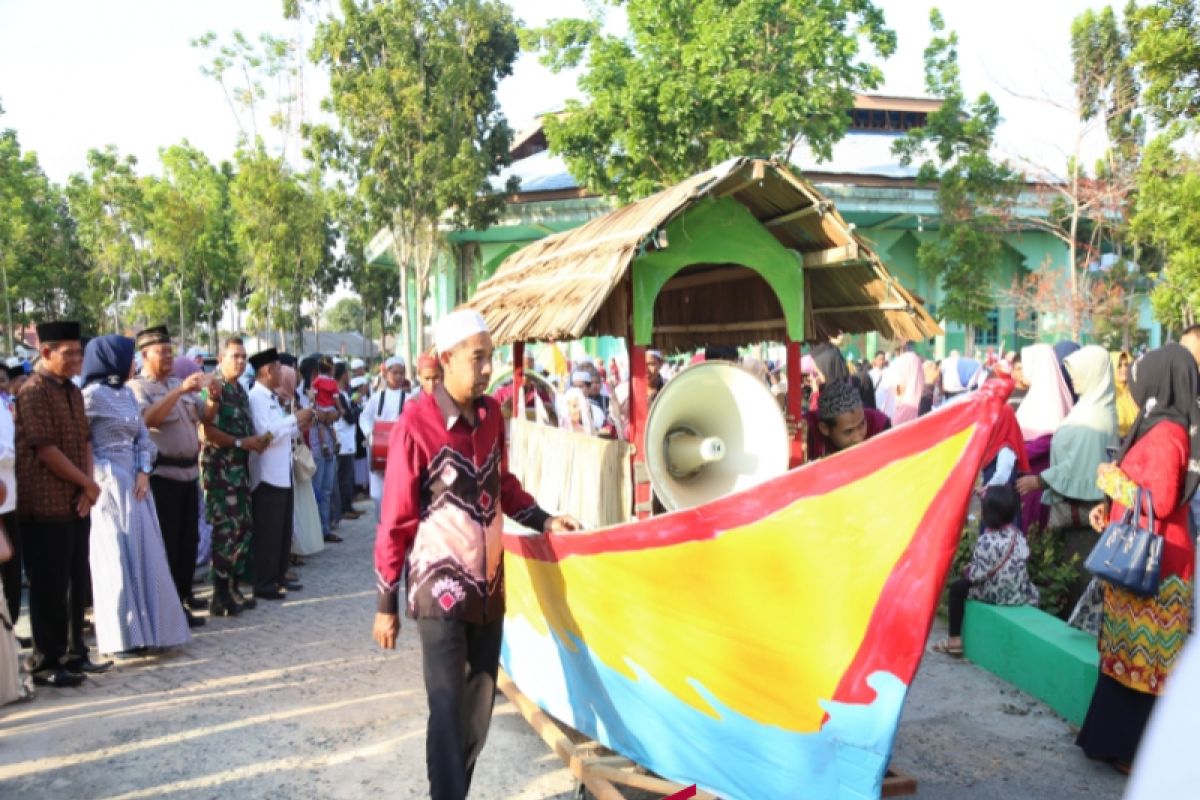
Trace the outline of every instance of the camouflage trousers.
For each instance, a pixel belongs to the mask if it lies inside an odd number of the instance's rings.
[[[246,578],[251,574],[250,553],[252,521],[248,465],[210,464],[203,471],[206,513],[212,527],[212,566],[214,575],[219,578],[235,577]]]

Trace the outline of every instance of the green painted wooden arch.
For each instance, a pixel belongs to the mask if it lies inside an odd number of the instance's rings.
[[[705,263],[742,265],[761,276],[774,291],[782,307],[788,337],[795,342],[804,340],[804,276],[801,255],[780,244],[744,206],[729,198],[715,199],[707,198],[676,217],[666,228],[668,246],[664,249],[643,253],[632,263],[633,297],[634,343],[646,347],[652,342],[654,305],[659,292],[673,276],[688,266]]]

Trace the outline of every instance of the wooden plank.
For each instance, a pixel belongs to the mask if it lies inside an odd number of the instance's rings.
[[[813,215],[824,215],[830,206],[828,202],[820,202],[791,212],[763,221],[764,226],[768,228],[777,227],[786,223],[800,220]]]
[[[856,241],[850,241],[845,245],[818,251],[802,253],[802,260],[804,269],[836,267],[849,262],[862,261],[861,251]]]
[[[669,334],[674,333],[710,333],[733,332],[760,330],[765,328],[780,327],[785,327],[785,320],[780,318],[757,321],[733,323],[711,323],[683,325],[656,325],[654,329],[655,333]]]
[[[589,775],[583,766],[583,760],[578,757],[575,746],[552,718],[520,691],[502,669],[498,676],[498,686],[508,699],[515,705],[526,720],[551,748],[568,766],[571,771],[595,796],[599,800],[626,800],[611,782],[598,775]]]
[[[889,766],[883,782],[881,797],[890,797],[911,796],[917,794],[918,785],[915,778]]]
[[[760,278],[759,274],[746,267],[723,267],[701,273],[674,277],[665,284],[660,293],[668,292],[708,285],[724,283],[755,278]]]
[[[825,314],[849,312],[864,311],[904,311],[910,309],[907,303],[877,303],[875,304],[865,304],[819,308],[813,308],[811,314]]]

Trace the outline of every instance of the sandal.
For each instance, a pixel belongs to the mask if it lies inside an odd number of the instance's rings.
[[[951,645],[949,638],[943,638],[931,647],[931,652],[943,654],[959,658],[963,657],[963,647],[960,645]]]
[[[291,553],[289,560],[291,566],[305,566],[305,560],[301,557],[294,553]]]

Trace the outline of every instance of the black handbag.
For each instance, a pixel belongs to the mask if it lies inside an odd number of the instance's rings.
[[[1149,492],[1145,492],[1145,502],[1149,513],[1143,514],[1143,490],[1139,489],[1133,507],[1127,510],[1119,521],[1110,522],[1084,563],[1084,567],[1098,578],[1140,596],[1155,596],[1160,585],[1163,538],[1154,532],[1154,517],[1152,499]]]

